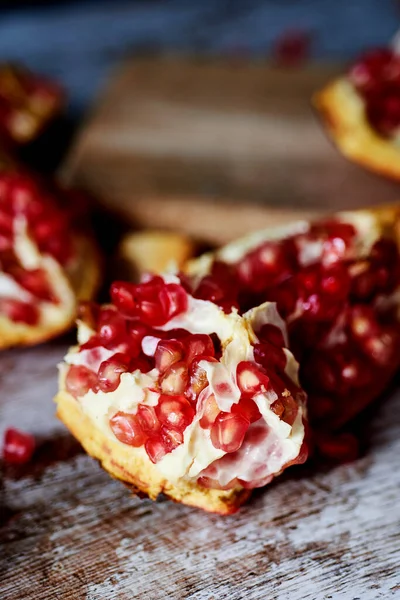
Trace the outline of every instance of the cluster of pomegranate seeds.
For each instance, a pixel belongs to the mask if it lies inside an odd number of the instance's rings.
[[[382,392],[398,366],[400,353],[400,329],[395,310],[379,299],[389,297],[400,284],[400,257],[396,242],[382,237],[374,243],[368,256],[356,260],[354,251],[355,227],[350,224],[332,220],[315,224],[305,233],[295,235],[282,240],[265,242],[247,254],[236,264],[225,265],[218,260],[218,267],[197,284],[195,296],[205,280],[209,289],[219,289],[221,293],[216,302],[222,306],[229,302],[240,307],[242,312],[267,301],[275,301],[282,317],[286,320],[289,334],[289,346],[300,363],[300,381],[307,393],[311,422],[329,429],[337,428],[354,416]],[[254,349],[255,361],[266,368],[274,364],[278,372],[282,369],[286,359],[282,349],[283,339],[273,339],[280,331],[266,325],[258,334],[259,342]],[[230,275],[230,288],[226,287],[225,278],[218,279],[224,268]],[[287,408],[277,405],[277,413]],[[223,294],[223,289],[228,289],[227,298]]]
[[[45,271],[39,268],[27,269],[21,265],[15,252],[15,230],[18,219],[24,219],[29,236],[34,240],[40,252],[51,256],[65,267],[73,256],[72,238],[69,229],[68,218],[64,211],[57,206],[56,199],[29,176],[18,172],[0,173],[0,271],[6,274],[38,301],[57,303],[58,299],[54,295],[51,284]],[[14,321],[33,325],[37,323],[39,318],[39,311],[34,302],[30,303],[13,298],[2,298],[0,304],[0,311]]]
[[[369,51],[348,71],[350,80],[364,100],[367,119],[371,125],[381,136],[388,137],[395,135],[400,125],[400,56],[387,48]]]
[[[30,461],[35,448],[35,440],[32,435],[17,429],[10,428],[5,431],[3,447],[3,459],[6,463],[13,464],[22,464]]]
[[[56,116],[60,109],[63,97],[61,90],[54,84],[22,68],[4,64],[0,69],[0,133],[3,138],[14,144],[23,144],[32,141],[46,124]]]

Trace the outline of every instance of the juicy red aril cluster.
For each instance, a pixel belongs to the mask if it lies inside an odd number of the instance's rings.
[[[62,101],[62,92],[57,86],[23,69],[9,65],[2,65],[0,69],[0,132],[3,138],[13,143],[26,143],[34,139],[39,132],[59,111]]]
[[[15,229],[17,217],[23,217],[26,221],[28,233],[36,243],[41,253],[50,255],[62,265],[66,265],[73,255],[72,239],[70,234],[66,215],[57,205],[55,199],[28,176],[18,173],[1,173],[0,178],[0,270],[12,278],[23,288],[39,301],[56,302],[51,285],[44,270],[38,268],[26,269],[20,263],[15,252]],[[34,303],[21,301],[14,298],[2,298],[0,302],[0,313],[6,314],[11,320],[32,325],[37,324],[39,317],[39,312]]]
[[[158,276],[138,285],[116,282],[112,287],[113,306],[99,308],[95,305],[83,305],[81,317],[95,332],[90,339],[80,347],[81,363],[69,366],[66,376],[66,390],[78,399],[90,391],[114,392],[121,383],[121,374],[138,370],[147,374],[155,368],[157,379],[149,390],[156,393],[156,404],[140,403],[135,414],[120,411],[110,418],[110,427],[119,441],[135,447],[144,446],[149,458],[155,463],[182,443],[185,429],[191,424],[196,414],[200,415],[199,426],[210,431],[211,441],[215,447],[229,453],[236,452],[241,446],[250,424],[260,419],[261,415],[252,397],[272,387],[278,396],[271,409],[283,420],[292,425],[299,409],[289,390],[298,391],[283,372],[286,362],[282,332],[272,325],[263,325],[259,335],[259,342],[254,349],[257,364],[243,360],[237,367],[236,379],[241,395],[239,402],[228,412],[221,411],[213,393],[201,394],[209,385],[204,363],[217,363],[221,355],[220,342],[216,335],[193,334],[183,329],[164,331],[157,328],[185,310],[188,304],[187,292],[179,285],[165,282]],[[230,396],[233,383],[229,380],[218,385],[218,393]],[[155,350],[144,353],[150,345],[155,345]],[[106,351],[112,355],[103,360]]]
[[[301,383],[309,397],[309,408],[312,421],[322,421],[330,427],[336,427],[352,417],[381,392],[398,366],[400,353],[400,330],[394,309],[379,301],[379,297],[389,297],[400,284],[400,259],[397,246],[394,241],[382,238],[375,242],[368,256],[358,259],[354,257],[355,228],[350,224],[331,221],[314,224],[306,233],[295,235],[282,240],[266,242],[246,254],[238,263],[231,265],[216,260],[209,274],[198,283],[192,295],[215,301],[222,306],[238,306],[242,312],[266,301],[275,301],[281,315],[286,321],[288,327],[290,347],[299,361]],[[263,341],[255,350],[255,359],[262,364],[262,356],[267,356],[265,364],[275,361],[277,368],[284,359],[271,345]],[[210,290],[208,297],[204,290]]]
[[[362,97],[366,105],[365,109],[367,118],[372,127],[382,136],[389,137],[395,134],[400,124],[400,56],[389,49],[384,48],[371,51],[364,55],[349,71],[349,77],[358,92]]]

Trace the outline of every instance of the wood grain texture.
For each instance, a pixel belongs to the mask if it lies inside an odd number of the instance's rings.
[[[370,600],[400,597],[400,513],[399,509],[400,477],[398,462],[400,450],[400,394],[396,393],[378,407],[371,428],[369,449],[365,457],[350,465],[330,469],[306,467],[294,468],[263,491],[257,492],[250,503],[234,516],[222,518],[168,502],[154,503],[132,497],[124,485],[110,479],[95,462],[85,455],[55,419],[52,397],[56,387],[56,364],[67,347],[62,341],[33,349],[3,353],[0,360],[1,433],[7,425],[18,425],[36,434],[41,442],[31,465],[18,468],[3,467],[1,506],[0,597],[4,600],[99,600],[162,599],[166,598],[196,600],[329,600]]]
[[[346,161],[331,145],[311,108],[310,96],[339,71],[341,67],[311,66],[304,70],[279,70],[264,63],[166,58],[129,60],[115,75],[77,139],[62,172],[64,179],[87,188],[98,196],[106,206],[119,211],[135,225],[174,228],[215,243],[222,243],[252,230],[282,222],[288,215],[307,216],[318,211],[331,211],[393,201],[399,197],[399,186],[373,175]]]

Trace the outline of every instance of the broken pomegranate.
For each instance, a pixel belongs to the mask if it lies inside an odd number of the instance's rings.
[[[35,139],[45,126],[57,116],[63,103],[63,93],[57,85],[20,67],[7,64],[0,67],[0,134],[4,140],[13,144],[24,144]]]
[[[349,69],[348,78],[365,103],[365,115],[370,125],[379,135],[389,138],[397,134],[400,124],[400,56],[392,50],[384,47],[369,51],[364,55]]]
[[[65,390],[74,397],[83,411],[114,440],[132,448],[140,449],[165,477],[210,486],[208,471],[219,464],[211,486],[222,489],[229,487],[255,487],[279,474],[286,466],[305,460],[304,442],[304,394],[296,382],[296,370],[286,371],[290,356],[292,370],[295,363],[289,351],[283,349],[286,332],[281,331],[283,324],[274,307],[268,304],[240,317],[234,312],[227,314],[212,302],[192,297],[180,284],[176,276],[153,276],[136,285],[122,282],[115,282],[111,288],[112,304],[101,308],[86,306],[80,324],[87,340],[67,355],[62,370]],[[262,352],[258,361],[255,350],[258,331],[263,344],[273,346],[274,352]],[[229,457],[229,482],[219,462],[224,456]],[[246,446],[247,464],[243,463],[240,452]],[[263,431],[258,438],[253,431]]]
[[[10,428],[5,431],[3,447],[3,459],[6,463],[13,464],[23,464],[30,461],[35,448],[35,440],[32,435],[14,428]]]
[[[215,254],[212,264],[194,260],[188,272],[192,277],[193,296],[198,297],[205,281],[209,289],[219,288],[222,292],[212,300],[225,309],[228,303],[244,312],[266,301],[274,301],[288,328],[289,346],[300,364],[300,380],[308,395],[308,406],[312,425],[334,429],[348,421],[383,391],[400,364],[400,324],[398,314],[398,298],[400,287],[400,255],[394,232],[379,223],[379,217],[367,211],[351,216],[347,214],[309,225],[303,224],[292,234],[283,235],[281,239],[268,240],[268,231],[264,240],[253,244],[236,242]],[[268,325],[264,325],[257,334],[259,341],[254,347],[254,359],[263,367],[273,364],[277,372],[281,371],[286,362],[283,336]],[[254,388],[251,366],[238,373],[238,382],[243,394]],[[282,420],[287,409],[279,401],[273,407]],[[230,272],[229,288],[224,296],[225,278],[219,274]],[[186,274],[186,280],[190,287],[190,277]],[[267,386],[266,378],[261,385]]]

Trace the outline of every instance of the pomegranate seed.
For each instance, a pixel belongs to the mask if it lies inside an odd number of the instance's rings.
[[[183,432],[190,423],[192,422],[195,412],[188,400],[183,396],[160,395],[159,402],[156,408],[156,414],[161,424],[166,425],[170,429],[174,429]]]
[[[148,373],[154,368],[154,364],[149,357],[143,355],[138,356],[133,358],[130,364],[129,371],[132,372],[138,370],[143,373]]]
[[[286,346],[284,339],[283,334],[280,328],[271,324],[264,324],[258,332],[257,330],[257,335],[258,339],[262,342],[267,342],[279,348],[282,348]]]
[[[363,305],[355,305],[350,308],[348,316],[349,324],[349,328],[354,340],[357,342],[378,334],[379,330],[379,327],[376,320],[374,311],[371,307]]]
[[[238,404],[234,404],[231,409],[232,414],[240,414],[245,418],[251,423],[255,422],[261,418],[261,414],[256,404],[252,399],[245,397],[241,397]]]
[[[400,125],[400,99],[397,91],[382,92],[378,97],[372,99],[367,103],[366,110],[367,117],[372,127],[380,134],[385,137],[389,137],[394,134]]]
[[[160,436],[153,436],[146,441],[145,445],[145,449],[151,461],[155,464],[161,460],[165,455],[168,451],[165,444]]]
[[[237,414],[221,412],[216,418],[214,423],[211,428],[211,440],[214,447],[228,453],[237,451],[241,446],[250,423],[242,414]]]
[[[180,395],[184,393],[189,383],[189,376],[187,364],[181,361],[171,365],[163,375],[160,380],[161,389],[164,394]]]
[[[98,384],[101,391],[106,392],[112,392],[116,390],[120,383],[120,378],[122,373],[127,372],[129,368],[130,358],[129,356],[121,353],[117,353],[109,359],[102,362],[99,368],[98,375]]]
[[[193,334],[188,337],[185,341],[186,356],[185,357],[187,363],[191,363],[197,356],[201,355],[214,356],[214,346],[212,340],[210,336],[205,334]]]
[[[35,305],[8,298],[0,298],[0,314],[3,313],[11,320],[18,323],[18,322],[33,326],[38,324],[40,316],[39,310]]]
[[[236,374],[237,380],[237,384],[243,395],[244,396],[250,398],[259,393],[265,392],[269,387],[269,377],[261,371],[256,365],[248,361],[243,361],[238,364]]]
[[[171,365],[182,360],[185,352],[184,347],[182,343],[176,340],[159,340],[155,354],[155,363],[156,367],[162,375]]]
[[[364,346],[364,350],[367,355],[372,358],[374,362],[383,367],[392,363],[394,358],[395,362],[397,357],[398,359],[400,349],[399,342],[400,342],[399,337],[396,333],[389,328],[382,329],[379,336],[373,336],[365,340]]]
[[[33,454],[35,447],[35,440],[33,436],[20,430],[13,428],[9,428],[5,431],[3,449],[3,458],[6,463],[15,464],[21,464],[29,462]]]
[[[169,429],[164,426],[161,429],[161,436],[163,443],[165,449],[166,449],[167,453],[170,452],[183,443],[184,439],[182,432],[176,429]]]
[[[208,381],[206,372],[203,367],[201,367],[199,363],[202,361],[211,362],[218,362],[214,357],[210,356],[197,356],[191,363],[189,370],[189,385],[186,391],[186,395],[192,400],[196,400],[201,391],[208,386]]]
[[[101,308],[98,320],[98,332],[101,342],[101,344],[108,348],[112,348],[119,343],[121,343],[127,339],[127,332],[124,318],[115,310],[111,308]]]
[[[209,428],[214,422],[219,413],[221,412],[217,404],[214,394],[211,394],[206,400],[204,405],[203,414],[199,422],[200,426],[205,429]]]
[[[181,285],[171,283],[165,286],[162,290],[160,295],[160,299],[161,303],[165,303],[168,308],[168,320],[172,319],[172,318],[181,314],[187,310],[187,306],[188,300],[186,292]]]
[[[110,293],[113,304],[124,314],[128,316],[136,316],[137,304],[135,296],[136,290],[136,286],[125,282],[117,281],[111,285]]]
[[[84,396],[90,390],[97,391],[98,382],[96,373],[81,365],[71,365],[66,376],[66,390],[77,399],[78,398]]]
[[[259,344],[255,344],[254,349],[254,360],[265,368],[268,369],[274,368],[279,371],[283,371],[286,365],[287,359],[282,347],[278,347],[267,342]]]
[[[151,280],[136,286],[137,302],[137,313],[139,317],[146,325],[155,326],[161,326],[168,322],[169,320],[185,311],[187,307],[187,294],[181,285],[173,284],[165,284],[161,277],[153,277]]]
[[[137,419],[140,426],[143,432],[149,435],[152,435],[159,430],[160,426],[154,407],[141,404],[138,407],[137,415]]]
[[[146,437],[135,415],[123,412],[118,412],[109,420],[110,427],[114,434],[120,442],[136,447],[142,446],[146,442]]]
[[[393,59],[393,52],[386,48],[379,48],[370,51],[363,56],[351,69],[349,73],[349,78],[357,89],[364,94],[370,93],[376,90],[384,77],[385,77],[385,72]]]

